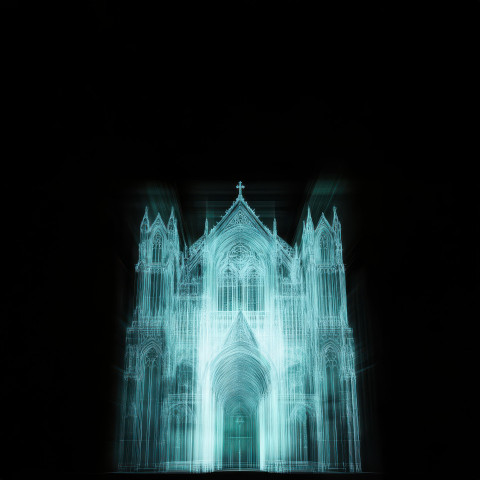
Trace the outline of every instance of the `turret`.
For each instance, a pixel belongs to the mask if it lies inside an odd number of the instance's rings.
[[[169,234],[174,231],[175,224],[175,220],[174,209],[172,205],[171,209],[171,213],[168,221],[167,228]]]
[[[291,278],[292,282],[296,282],[298,278],[300,266],[300,262],[298,249],[298,245],[296,244],[295,243],[293,261],[292,260]]]
[[[303,222],[302,248],[302,257],[304,261],[308,261],[313,255],[314,241],[314,226],[311,214],[310,206],[308,208],[307,220]]]
[[[306,225],[306,230],[309,232],[313,232],[314,228],[313,222],[311,214],[310,206],[309,205],[308,210]]]
[[[139,255],[139,261],[146,261],[147,251],[147,245],[149,228],[150,228],[148,213],[148,206],[146,206],[145,211],[140,227],[140,232]]]
[[[171,243],[175,256],[179,251],[179,239],[177,225],[177,221],[174,214],[174,210],[172,205],[170,217],[167,226],[168,238]]]
[[[333,219],[332,226],[335,233],[336,240],[341,243],[341,226],[340,222],[338,218],[336,206],[334,206],[333,209]]]
[[[149,222],[148,211],[148,206],[145,207],[145,211],[140,227],[141,236],[147,234],[150,226]]]
[[[338,265],[343,263],[342,247],[341,236],[341,224],[338,218],[337,211],[336,207],[334,205],[333,210],[334,213],[333,218],[332,227],[334,231],[335,237],[335,261]]]
[[[326,226],[329,228],[331,228],[329,223],[325,216],[324,212],[322,212],[321,217],[317,226],[317,230],[321,228],[322,226]]]

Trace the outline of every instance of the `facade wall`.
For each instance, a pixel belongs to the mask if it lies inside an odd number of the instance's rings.
[[[271,471],[361,471],[353,335],[348,324],[340,223],[335,210],[332,225],[323,215],[315,228],[309,211],[300,247],[292,248],[277,235],[275,223],[272,231],[265,226],[250,208],[241,193],[213,230],[206,223],[204,235],[188,249],[180,250],[176,219],[172,213],[166,226],[159,215],[150,225],[147,211],[142,222],[137,270],[136,308],[132,325],[128,329],[121,419],[119,469],[127,471],[207,471],[250,468]]]

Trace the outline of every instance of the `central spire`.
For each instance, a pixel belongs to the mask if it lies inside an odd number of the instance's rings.
[[[236,187],[239,191],[238,198],[241,199],[243,198],[242,191],[245,187],[242,183],[240,180]]]

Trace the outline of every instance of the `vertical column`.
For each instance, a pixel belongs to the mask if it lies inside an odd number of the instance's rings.
[[[351,378],[352,405],[353,429],[353,438],[355,455],[354,459],[355,465],[355,470],[353,471],[360,472],[361,470],[360,445],[359,430],[358,411],[357,406],[356,383],[356,378],[354,374]]]
[[[132,358],[134,351],[132,347],[127,347],[126,366],[124,377],[122,397],[122,409],[121,418],[120,441],[119,464],[120,470],[131,470],[136,468],[137,449],[136,446],[136,431],[138,427],[137,397],[138,383],[137,378],[133,371],[132,363]]]
[[[347,471],[351,471],[349,464],[349,446],[348,405],[347,407],[348,398],[347,384],[348,380],[343,373],[341,373],[340,382],[339,402],[341,411],[340,422],[340,430],[339,434],[340,438],[340,444],[339,465]],[[343,371],[342,367],[341,371]]]

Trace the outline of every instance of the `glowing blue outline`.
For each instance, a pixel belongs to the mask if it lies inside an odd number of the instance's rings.
[[[139,260],[137,264],[137,302],[132,325],[128,328],[120,432],[119,469],[125,471],[142,470],[204,472],[226,469],[257,469],[275,472],[335,470],[361,472],[353,335],[347,319],[345,273],[342,256],[341,227],[335,207],[332,224],[322,215],[315,229],[309,208],[300,247],[291,247],[277,235],[275,219],[272,231],[262,223],[244,199],[242,191],[245,187],[239,181],[237,198],[219,222],[209,231],[207,219],[204,234],[189,248],[180,251],[177,223],[173,210],[166,226],[159,214],[150,226],[147,208],[140,227]],[[248,310],[261,305],[263,310]]]

